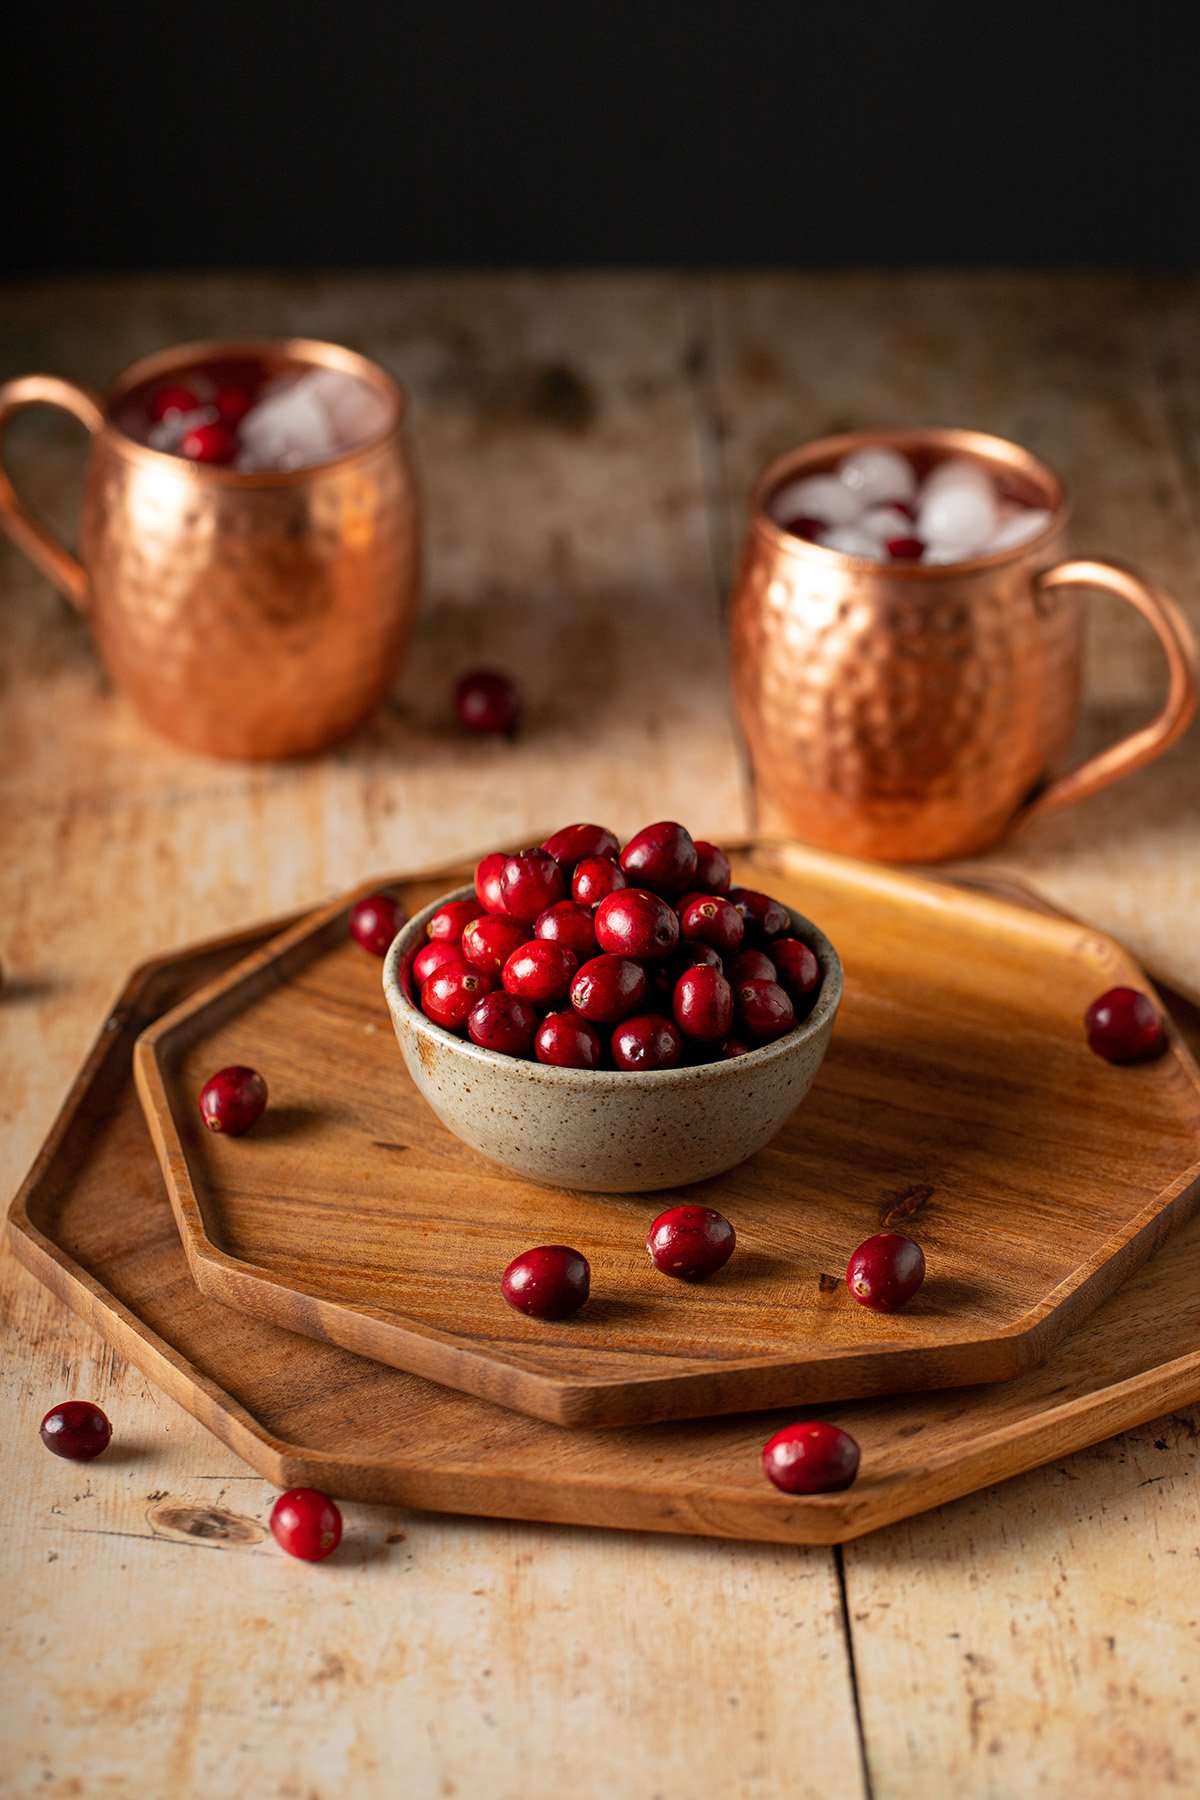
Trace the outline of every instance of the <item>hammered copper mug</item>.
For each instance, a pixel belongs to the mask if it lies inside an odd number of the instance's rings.
[[[403,397],[389,377],[369,360],[334,344],[294,340],[192,343],[146,358],[120,376],[106,397],[53,376],[33,375],[0,386],[0,439],[11,415],[34,403],[59,406],[76,416],[93,436],[84,481],[79,560],[70,555],[20,501],[0,464],[0,525],[90,622],[100,656],[114,681],[149,723],[181,746],[220,757],[275,758],[314,752],[350,734],[381,702],[403,658],[418,613],[418,500],[403,433]],[[251,473],[190,461],[149,447],[132,435],[140,397],[200,366],[219,368],[251,364],[271,375],[327,367],[359,378],[377,398],[378,429],[349,451],[308,467]]]
[[[1045,465],[1018,445],[982,433],[949,429],[849,434],[813,443],[774,462],[760,477],[732,598],[731,651],[734,695],[760,795],[774,821],[809,842],[846,853],[889,861],[934,861],[982,850],[1015,823],[1086,797],[1161,755],[1184,732],[1196,705],[1197,653],[1187,622],[1172,600],[1126,567],[1090,559],[1063,560],[1067,507],[1062,483]],[[787,533],[769,516],[771,496],[797,477],[830,470],[850,451],[869,443],[890,445],[910,457],[919,475],[951,454],[981,459],[1006,497],[1051,514],[1045,529],[1023,545],[956,565],[880,564],[830,550]],[[1168,692],[1154,721],[1066,774],[1056,773],[1068,747],[1079,709],[1083,638],[1082,586],[1108,590],[1136,608],[1155,630],[1167,658]]]

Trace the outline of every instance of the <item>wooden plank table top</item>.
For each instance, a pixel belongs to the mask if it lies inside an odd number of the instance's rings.
[[[962,422],[1019,438],[1061,470],[1075,493],[1074,546],[1137,562],[1200,620],[1200,286],[1190,279],[1071,275],[533,275],[201,278],[14,284],[0,291],[0,379],[39,368],[102,384],[138,355],[184,338],[253,331],[332,336],[378,356],[407,386],[427,508],[428,577],[423,622],[411,661],[374,724],[335,754],[304,764],[249,767],[198,760],[153,740],[109,689],[80,622],[5,542],[0,544],[0,953],[0,1188],[15,1190],[124,974],[148,954],[325,898],[380,869],[427,864],[574,817],[598,816],[618,830],[677,815],[711,838],[749,827],[754,812],[727,706],[721,611],[750,477],[769,454],[842,426]],[[343,1551],[316,1569],[290,1561],[238,1519],[264,1520],[273,1492],[37,1286],[0,1251],[4,1419],[0,1722],[0,1791],[17,1795],[388,1797],[773,1800],[773,1796],[1155,1795],[1198,1788],[1197,1412],[1177,1416],[846,1547],[804,1551],[451,1519],[350,1505]],[[1027,876],[1057,903],[1105,926],[1185,991],[1200,992],[1200,741],[1195,730],[1163,761],[1103,796],[1043,820],[984,859]],[[1080,749],[1092,749],[1150,714],[1163,677],[1151,635],[1113,602],[1095,600]],[[477,662],[513,668],[528,697],[528,725],[514,745],[464,743],[446,717],[451,679]],[[77,429],[41,414],[10,433],[25,495],[69,533],[81,460]],[[51,1459],[36,1441],[39,1416],[67,1393],[95,1397],[115,1420],[114,1450],[91,1469]],[[159,1522],[168,1496],[189,1524],[168,1535]]]

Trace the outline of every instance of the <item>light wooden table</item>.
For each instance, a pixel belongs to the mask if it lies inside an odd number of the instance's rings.
[[[752,805],[727,709],[720,611],[749,478],[770,453],[847,424],[969,423],[1020,438],[1060,468],[1076,492],[1075,545],[1137,560],[1197,614],[1200,537],[1200,288],[1185,279],[923,275],[191,279],[19,286],[0,292],[0,377],[44,368],[100,383],[150,348],[225,331],[300,332],[350,341],[383,360],[408,386],[428,508],[429,580],[423,626],[410,666],[378,720],[346,749],[310,765],[249,768],[198,761],[153,741],[109,691],[80,623],[7,545],[1,546],[0,954],[13,982],[0,1007],[0,1189],[16,1188],[123,974],[152,951],[319,900],[375,871],[431,862],[577,816],[629,829],[648,817],[679,816],[710,837],[747,826]],[[272,1491],[39,1289],[5,1251],[0,1271],[4,1329],[2,1792],[23,1795],[502,1800],[774,1800],[775,1796],[1153,1795],[1200,1790],[1197,1414],[1180,1415],[833,1553],[627,1536],[349,1508],[343,1553],[314,1570],[274,1550],[154,1535],[146,1511],[163,1494],[265,1518]],[[1115,933],[1182,986],[1200,990],[1200,761],[1194,732],[1166,761],[1107,795],[1045,821],[991,858]],[[1085,748],[1145,717],[1161,675],[1149,633],[1102,599],[1093,617]],[[514,668],[529,700],[529,726],[515,746],[464,744],[446,718],[451,676],[480,661]],[[73,428],[42,416],[14,432],[30,498],[67,528],[80,460]],[[40,1413],[66,1393],[95,1396],[114,1418],[119,1449],[90,1470],[51,1459],[36,1441]]]

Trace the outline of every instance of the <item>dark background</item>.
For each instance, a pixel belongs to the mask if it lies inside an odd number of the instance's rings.
[[[1188,7],[1044,4],[1040,7],[778,4],[776,0],[556,0],[430,0],[425,4],[163,4],[159,8],[69,0],[7,13],[0,127],[0,258],[8,271],[164,268],[569,264],[1077,264],[1189,267],[1198,260],[1196,139],[1200,85]]]

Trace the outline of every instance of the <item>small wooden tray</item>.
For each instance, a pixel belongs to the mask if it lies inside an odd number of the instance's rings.
[[[736,878],[780,894],[826,928],[846,964],[846,995],[831,1051],[809,1097],[774,1143],[744,1166],[686,1193],[727,1213],[739,1231],[739,1253],[716,1280],[695,1288],[656,1275],[643,1250],[647,1224],[672,1196],[598,1196],[538,1188],[490,1165],[450,1136],[414,1090],[394,1043],[375,962],[347,938],[347,900],[303,923],[148,1030],[136,1050],[135,1069],[195,1279],[209,1297],[456,1388],[561,1424],[610,1426],[1011,1378],[1034,1363],[1121,1283],[1200,1199],[1200,1077],[1178,1041],[1155,1064],[1117,1070],[1088,1052],[1080,1024],[1087,1001],[1115,982],[1145,985],[1146,977],[1114,942],[1072,922],[1030,914],[1004,901],[790,846],[741,856]],[[514,1253],[536,1242],[569,1242],[592,1260],[593,1300],[568,1324],[529,1321],[503,1303],[498,1277]],[[857,1306],[841,1280],[850,1250],[885,1223],[901,1223],[925,1245],[931,1275],[904,1314],[883,1316]],[[246,1139],[213,1138],[200,1124],[195,1097],[207,1074],[232,1061],[262,1069],[273,1096],[266,1118]],[[403,888],[412,908],[453,884],[446,876]]]
[[[341,1497],[454,1512],[794,1544],[839,1542],[1049,1461],[1200,1398],[1195,1296],[1200,1282],[1200,1220],[1182,1228],[1169,1256],[1140,1271],[1037,1371],[988,1389],[858,1403],[835,1413],[863,1446],[862,1474],[847,1493],[803,1500],[780,1496],[760,1476],[757,1454],[780,1416],[752,1416],[602,1433],[563,1432],[223,1308],[194,1286],[132,1086],[130,1057],[140,1027],[254,946],[252,935],[185,953],[136,973],[107,1022],[9,1215],[10,1241],[24,1264],[122,1353],[265,1477],[279,1486],[314,1485]],[[1200,1011],[1183,1009],[1176,1020],[1200,1044]]]

